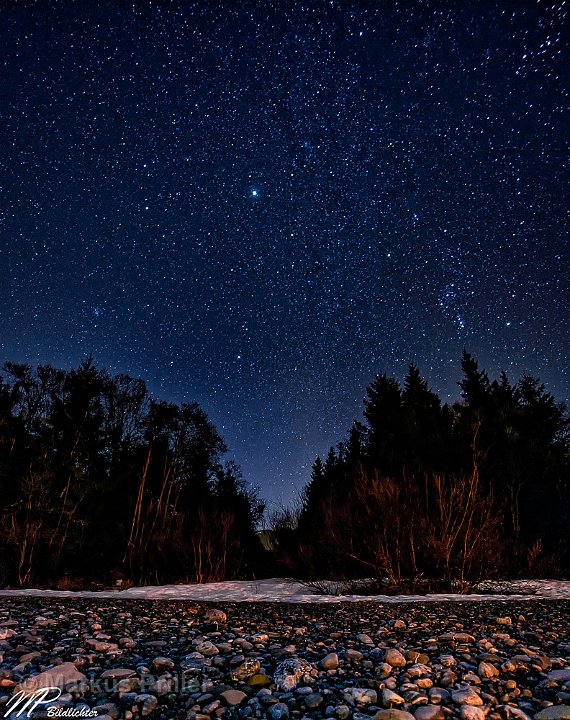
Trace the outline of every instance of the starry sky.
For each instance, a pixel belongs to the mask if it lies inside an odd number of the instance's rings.
[[[525,370],[539,376],[560,401],[570,397],[568,314],[567,176],[568,95],[567,2],[352,2],[345,0],[208,2],[3,0],[0,5],[1,70],[0,131],[0,359],[71,367],[91,353],[99,366],[146,379],[154,395],[176,402],[198,400],[216,424],[247,479],[272,503],[290,503],[309,477],[312,460],[342,438],[361,411],[366,385],[381,371],[402,378],[408,363],[415,362],[444,401],[458,399],[459,355],[466,346],[493,375],[504,369],[516,380]]]

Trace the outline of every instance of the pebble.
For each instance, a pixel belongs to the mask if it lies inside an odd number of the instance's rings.
[[[222,610],[214,608],[210,609],[207,609],[204,615],[204,618],[207,623],[218,623],[223,624],[227,622],[227,614]]]
[[[553,705],[540,711],[534,715],[534,720],[570,720],[570,705]]]
[[[86,676],[77,670],[76,666],[70,662],[59,664],[25,680],[25,681],[15,687],[15,692],[23,691],[26,693],[32,693],[40,688],[55,687],[63,689],[85,680]]]
[[[328,653],[318,664],[320,668],[325,670],[336,669],[339,667],[339,658],[337,653]]]
[[[453,691],[451,695],[453,702],[459,705],[464,705],[479,706],[483,705],[483,700],[479,694],[470,686],[467,686]]]
[[[399,650],[391,648],[385,651],[384,662],[393,667],[404,667],[406,664],[406,659]]]
[[[325,606],[242,603],[215,608],[199,603],[185,614],[177,602],[29,598],[3,600],[0,609],[0,712],[2,718],[7,700],[22,684],[69,673],[59,705],[77,710],[97,707],[99,716],[119,720],[258,720],[302,720],[331,718],[335,720],[443,720],[570,720],[570,646],[566,636],[568,603],[536,600],[413,604],[398,606],[402,616],[394,620],[394,606],[368,603]],[[511,625],[498,622],[500,617],[511,617]]]
[[[439,640],[442,642],[465,643],[467,644],[474,643],[475,639],[472,635],[465,633],[446,633],[439,636]]]
[[[285,703],[279,702],[269,707],[267,713],[268,717],[272,720],[283,720],[289,717],[289,708]]]
[[[128,678],[136,674],[135,670],[128,668],[112,668],[105,671],[101,674],[101,679],[112,679],[119,680],[124,678]]]
[[[303,659],[298,657],[293,657],[285,660],[278,664],[273,676],[273,680],[279,689],[286,692],[295,688],[304,676],[314,674],[314,667],[310,663]]]
[[[389,689],[385,689],[382,693],[382,703],[385,708],[389,708],[395,705],[403,705],[405,702],[404,698],[399,695],[393,691]]]
[[[340,705],[334,708],[333,715],[339,720],[346,720],[350,717],[352,712],[349,706],[345,705]]]
[[[461,716],[463,720],[485,720],[486,714],[484,710],[480,707],[476,707],[472,705],[463,705],[461,708]]]
[[[256,659],[247,659],[231,672],[231,676],[233,680],[246,680],[257,674],[260,669],[260,661]]]
[[[414,715],[408,712],[403,710],[393,709],[388,709],[386,710],[381,710],[375,713],[372,720],[414,720]]]
[[[431,702],[437,704],[441,703],[445,700],[450,696],[448,689],[437,687],[438,686],[429,689],[429,697]]]
[[[254,688],[261,688],[271,684],[271,679],[266,675],[262,673],[256,673],[247,679],[247,685]]]
[[[160,656],[153,659],[152,664],[153,668],[158,671],[171,670],[175,667],[175,663],[171,658],[165,657]]]
[[[547,675],[547,679],[554,682],[562,684],[570,684],[570,669],[566,668],[567,669],[561,669],[549,671]]]
[[[481,662],[478,667],[478,673],[480,677],[488,679],[490,678],[499,676],[500,674],[499,670],[492,664],[487,662]]]
[[[365,705],[376,704],[377,700],[377,692],[373,689],[357,687],[346,687],[343,694],[345,701],[352,705],[358,704]]]
[[[138,704],[142,704],[141,713],[144,717],[145,716],[149,715],[155,711],[158,703],[157,699],[154,695],[145,693],[136,696],[134,700]]]
[[[324,700],[323,696],[319,693],[314,693],[310,692],[312,693],[306,695],[304,699],[305,704],[307,708],[312,709],[316,708],[320,706]]]
[[[444,720],[445,716],[442,708],[438,705],[426,705],[418,708],[414,711],[415,720]]]

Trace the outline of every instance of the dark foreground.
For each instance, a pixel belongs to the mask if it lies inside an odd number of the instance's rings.
[[[22,687],[28,697],[41,685],[64,688],[61,697],[35,717],[86,717],[93,709],[106,718],[194,719],[199,718],[315,718],[403,720],[442,720],[455,717],[465,720],[570,719],[570,639],[568,635],[570,601],[420,603],[382,606],[377,604],[296,605],[256,603],[210,605],[175,601],[54,600],[2,598],[0,602],[0,717],[16,717],[16,710],[8,705],[23,682],[53,666],[59,666]]]

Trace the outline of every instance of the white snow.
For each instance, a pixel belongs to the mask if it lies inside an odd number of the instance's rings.
[[[292,579],[276,579],[233,581],[199,584],[180,584],[157,586],[134,587],[123,590],[93,591],[69,591],[36,589],[0,590],[0,597],[15,597],[19,596],[49,598],[75,597],[101,599],[185,600],[190,601],[241,602],[337,603],[342,602],[368,602],[393,603],[427,601],[462,601],[540,599],[570,599],[570,581],[539,580],[513,581],[497,583],[489,581],[482,584],[482,594],[440,594],[387,596],[383,595],[337,595],[338,583],[318,584],[330,588],[331,594],[326,595],[316,594],[310,587]],[[508,590],[509,594],[484,594],[493,587],[499,590]]]

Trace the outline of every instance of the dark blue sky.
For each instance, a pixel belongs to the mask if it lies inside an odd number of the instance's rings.
[[[259,485],[265,498],[289,501],[307,480],[313,458],[341,439],[361,408],[365,387],[379,371],[401,376],[413,360],[444,399],[456,399],[460,352],[466,346],[493,375],[503,368],[515,379],[525,371],[537,374],[560,400],[569,398],[567,195],[568,76],[567,13],[562,2],[334,2],[96,2],[2,2],[0,321],[1,358],[69,367],[91,353],[99,365],[145,378],[154,394],[173,400],[198,400],[217,424],[247,480]]]

